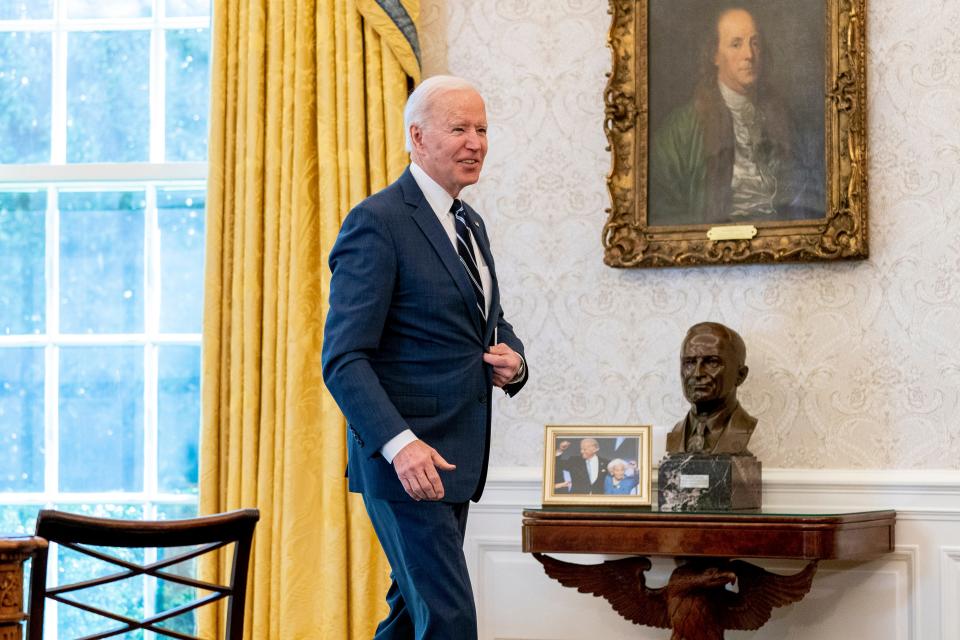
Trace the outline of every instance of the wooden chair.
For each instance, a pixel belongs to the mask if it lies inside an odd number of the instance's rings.
[[[32,568],[27,640],[42,640],[44,604],[47,598],[120,623],[109,630],[86,636],[84,640],[115,637],[137,629],[149,630],[161,636],[190,640],[196,640],[195,636],[157,626],[165,621],[221,599],[228,598],[228,607],[225,640],[242,640],[244,607],[249,560],[254,529],[260,516],[257,509],[243,509],[215,515],[182,520],[156,521],[118,520],[83,516],[52,510],[42,510],[37,518],[36,535],[74,551],[121,568],[118,572],[92,579],[51,587],[46,584],[47,552],[39,553]],[[211,593],[203,595],[198,591],[192,601],[139,620],[64,596],[85,589],[136,578],[145,575]],[[212,584],[164,570],[232,543],[234,547],[231,578],[228,584]],[[124,548],[157,548],[188,547],[185,551],[144,565],[122,559],[103,551],[101,547]]]

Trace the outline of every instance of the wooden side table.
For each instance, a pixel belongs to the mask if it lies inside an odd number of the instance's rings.
[[[47,541],[39,537],[14,537],[10,538],[0,538],[0,640],[22,640],[22,622],[28,618],[23,609],[23,598],[24,586],[23,565],[25,561],[36,553],[47,548]]]
[[[621,616],[638,624],[673,629],[672,640],[721,640],[725,629],[758,629],[769,619],[773,608],[801,600],[808,593],[819,560],[870,560],[894,549],[895,510],[811,514],[750,512],[682,513],[588,507],[551,507],[523,511],[523,550],[534,554],[548,575],[562,584],[606,599]],[[652,566],[646,556],[672,556],[683,560],[664,587],[656,589],[646,587],[644,573]],[[736,558],[780,558],[806,560],[808,566],[794,576],[781,576]],[[624,554],[638,556],[591,565],[569,563],[550,557],[546,553]],[[734,592],[726,588],[734,583],[738,589]]]

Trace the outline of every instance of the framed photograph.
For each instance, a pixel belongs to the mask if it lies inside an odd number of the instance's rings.
[[[543,504],[631,506],[651,505],[651,430],[651,426],[547,426],[545,432],[545,445],[543,495]]]
[[[614,61],[605,92],[605,130],[613,157],[608,182],[612,202],[603,234],[605,264],[615,267],[649,267],[855,259],[867,258],[866,87],[865,0],[744,0],[733,5],[725,0],[610,0],[612,20],[608,41]]]

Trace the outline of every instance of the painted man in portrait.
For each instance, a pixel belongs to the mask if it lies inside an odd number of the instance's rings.
[[[822,175],[809,170],[795,135],[796,129],[787,106],[768,81],[769,54],[764,46],[763,34],[750,10],[728,6],[718,11],[705,37],[700,55],[699,76],[692,99],[668,113],[653,134],[649,149],[649,219],[650,225],[747,223],[823,217]]]

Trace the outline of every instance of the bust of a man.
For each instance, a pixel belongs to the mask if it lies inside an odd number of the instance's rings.
[[[746,350],[741,335],[720,323],[706,322],[694,325],[688,331],[681,348],[681,376],[684,395],[691,404],[689,412],[667,436],[666,450],[669,454],[688,453],[752,455],[746,448],[758,420],[744,411],[737,400],[737,389],[747,377],[748,368],[745,364]]]

